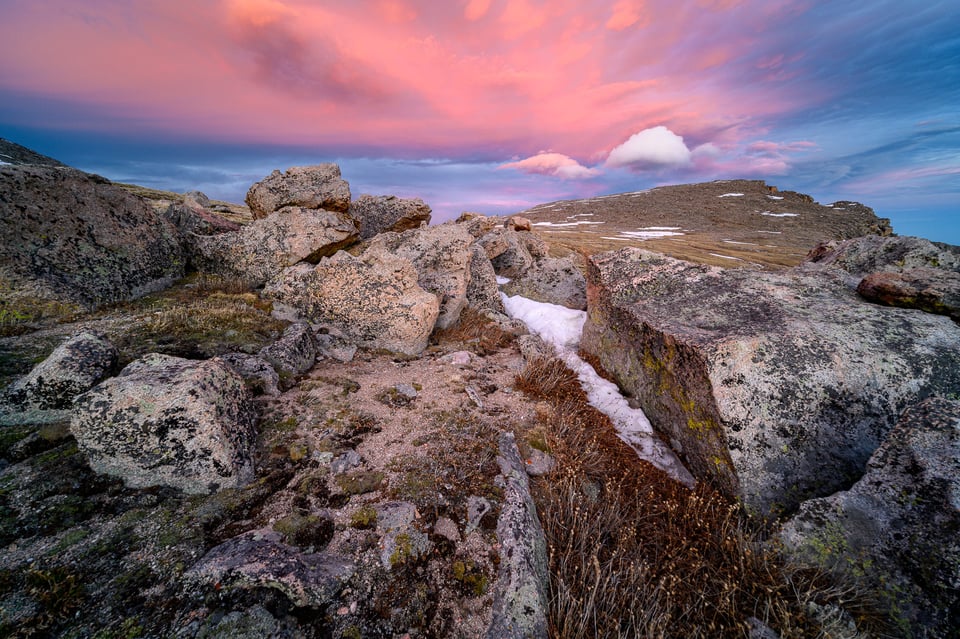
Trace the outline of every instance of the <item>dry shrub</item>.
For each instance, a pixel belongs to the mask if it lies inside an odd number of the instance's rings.
[[[434,342],[453,344],[481,355],[490,354],[513,342],[514,336],[504,330],[480,311],[467,305],[461,312],[457,323],[450,327],[436,331],[433,336]]]
[[[690,491],[635,455],[617,436],[608,418],[588,405],[574,373],[557,359],[532,361],[518,377],[515,385],[526,393],[554,405],[556,418],[549,430],[548,442],[559,463],[551,474],[533,483],[534,494],[547,538],[551,571],[551,635],[558,638],[599,637],[745,637],[748,633],[747,618],[754,617],[774,628],[782,638],[832,636],[809,615],[807,603],[856,609],[858,594],[838,588],[823,573],[788,563],[771,544],[763,543],[763,526],[749,518],[740,507],[702,484]]]

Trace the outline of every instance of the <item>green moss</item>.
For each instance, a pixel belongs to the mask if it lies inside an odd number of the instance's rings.
[[[364,506],[350,515],[350,526],[359,529],[369,529],[375,527],[377,522],[378,516],[377,512],[372,506]]]
[[[451,572],[454,580],[458,582],[470,593],[476,596],[480,596],[486,593],[489,584],[487,576],[480,571],[472,561],[458,561],[453,562],[451,568]]]
[[[345,494],[352,495],[357,495],[372,492],[379,489],[385,477],[384,473],[375,471],[358,471],[356,472],[338,475],[335,480],[336,483]]]
[[[351,625],[344,629],[341,635],[342,639],[362,639],[362,635],[360,630],[356,625]]]
[[[325,546],[333,536],[334,528],[333,522],[329,519],[312,515],[302,515],[298,513],[293,513],[279,520],[273,525],[273,529],[282,535],[285,542],[302,548],[311,547],[318,549]]]
[[[56,555],[73,546],[90,536],[90,531],[82,528],[77,528],[67,531],[53,549],[47,554]]]
[[[76,443],[65,444],[46,452],[31,459],[30,463],[34,465],[41,465],[48,464],[66,459],[80,453]]]
[[[409,535],[405,533],[401,533],[396,536],[395,541],[395,550],[390,554],[389,560],[391,567],[396,567],[401,565],[410,560],[414,553],[412,541]]]
[[[527,438],[527,442],[530,447],[545,453],[550,454],[552,451],[546,439],[546,436],[544,432],[538,429],[530,432]]]

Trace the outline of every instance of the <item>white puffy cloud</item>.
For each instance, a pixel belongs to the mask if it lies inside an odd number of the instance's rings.
[[[691,152],[684,142],[682,137],[677,135],[665,126],[658,126],[643,130],[633,135],[626,141],[613,149],[606,160],[606,165],[612,167],[661,168],[683,166],[691,163]]]
[[[498,169],[515,169],[526,173],[547,175],[567,179],[584,179],[594,177],[600,174],[600,171],[582,165],[574,159],[562,154],[545,152],[525,159],[500,165]]]

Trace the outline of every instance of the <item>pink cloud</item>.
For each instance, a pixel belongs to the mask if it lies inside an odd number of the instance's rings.
[[[600,171],[595,169],[585,167],[571,157],[562,154],[549,152],[545,152],[525,159],[500,165],[498,169],[514,169],[525,173],[546,175],[568,179],[585,179],[600,175]]]
[[[642,27],[649,23],[644,14],[645,4],[643,0],[619,0],[613,7],[612,14],[606,23],[606,27],[611,30],[620,31],[628,28],[632,26]]]
[[[309,145],[357,145],[390,153],[414,148],[433,156],[480,153],[527,157],[544,148],[562,148],[573,156],[603,162],[609,150],[641,131],[661,125],[691,141],[737,144],[753,134],[743,124],[775,116],[812,100],[813,92],[766,91],[763,85],[742,82],[741,58],[754,70],[757,25],[743,23],[766,6],[758,0],[708,2],[711,11],[682,12],[669,0],[608,0],[585,4],[579,0],[473,0],[439,4],[425,0],[361,0],[319,3],[306,0],[199,0],[188,5],[160,0],[90,3],[81,15],[74,0],[50,0],[44,3],[14,3],[0,24],[0,58],[17,61],[0,69],[0,89],[84,104],[105,116],[102,121],[49,123],[59,127],[84,126],[113,131],[119,118],[134,114],[148,127],[171,133],[246,142]],[[763,21],[776,20],[770,9],[762,10]],[[656,24],[639,39],[635,29]],[[737,37],[715,37],[726,27]],[[56,54],[44,42],[58,42]]]

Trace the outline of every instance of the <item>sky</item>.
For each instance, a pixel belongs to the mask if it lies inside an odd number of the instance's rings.
[[[249,186],[275,169],[337,161],[353,192],[420,197],[433,207],[436,222],[467,211],[502,215],[548,201],[634,191],[659,185],[739,178],[762,179],[781,188],[808,193],[821,202],[858,200],[891,220],[896,232],[960,245],[960,0],[380,0],[0,0],[0,136],[110,179],[177,191],[200,190],[215,198],[241,202]]]

